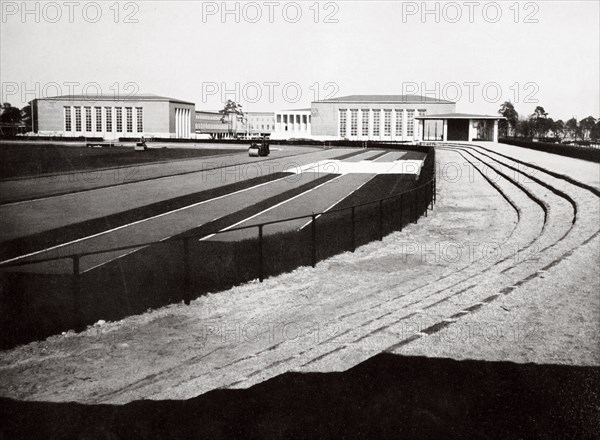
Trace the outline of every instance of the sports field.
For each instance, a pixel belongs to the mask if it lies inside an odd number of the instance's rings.
[[[190,258],[198,290],[223,287],[256,277],[254,263],[256,245],[246,243],[243,251],[238,244],[257,237],[257,228],[248,228],[227,233],[214,233],[316,213],[335,212],[328,223],[344,221],[335,210],[356,203],[363,203],[406,191],[417,185],[425,152],[346,148],[322,149],[298,146],[274,146],[269,158],[249,158],[246,152],[213,150],[215,155],[155,164],[137,165],[137,178],[117,184],[111,181],[112,171],[98,174],[98,179],[78,180],[62,175],[0,181],[3,197],[0,212],[2,217],[0,263],[14,265],[3,269],[4,303],[13,311],[17,304],[8,292],[19,292],[32,315],[27,321],[36,322],[38,336],[68,329],[64,311],[73,303],[72,274],[77,263],[79,299],[86,323],[99,316],[121,317],[140,310],[140,304],[153,306],[180,300],[184,251],[180,236],[193,236]],[[285,234],[296,234],[294,239],[276,239],[289,244],[307,242],[304,232],[312,218],[306,217],[292,221],[270,224],[264,228],[265,238]],[[359,241],[368,242],[372,213],[367,209],[357,210],[356,221],[362,229],[356,233]],[[321,258],[335,252],[334,238],[321,227]],[[288,258],[289,267],[284,264],[271,271],[277,273],[305,262],[300,257],[305,249]],[[267,250],[274,243],[266,240],[267,256],[276,254]],[[44,295],[35,295],[43,285],[46,290]],[[75,263],[72,256],[85,253]],[[242,262],[241,257],[250,255],[250,261]],[[38,260],[51,260],[33,264],[24,264]],[[126,249],[96,253],[115,248]]]

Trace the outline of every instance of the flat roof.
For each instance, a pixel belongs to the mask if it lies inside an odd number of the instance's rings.
[[[65,100],[74,101],[76,100],[83,101],[87,100],[92,101],[141,101],[150,102],[154,101],[163,102],[172,102],[195,105],[195,103],[178,99],[147,93],[129,95],[125,93],[117,96],[113,94],[85,95],[80,94],[68,95],[64,95],[52,97],[36,98],[39,100],[43,100],[60,101]]]
[[[346,96],[315,101],[312,102],[327,103],[339,102],[344,103],[373,103],[377,102],[394,103],[448,103],[453,104],[456,102],[441,99],[418,95],[350,95]]]
[[[426,119],[430,120],[435,119],[495,119],[506,119],[502,116],[498,115],[484,115],[461,113],[447,113],[443,114],[434,114],[422,116],[415,116],[415,119]]]

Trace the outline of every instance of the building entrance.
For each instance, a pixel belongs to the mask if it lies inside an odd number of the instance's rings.
[[[468,141],[469,133],[469,119],[448,119],[447,122],[448,126],[447,133],[447,141]]]

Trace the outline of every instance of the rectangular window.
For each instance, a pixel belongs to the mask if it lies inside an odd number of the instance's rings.
[[[339,110],[340,122],[340,136],[342,137],[346,137],[347,125],[347,118],[346,111],[345,109],[341,109]]]
[[[426,110],[424,109],[419,109],[418,111],[418,115],[421,117],[425,116],[426,114]],[[423,121],[424,124],[424,120],[420,120]],[[414,132],[414,129],[413,130]]]
[[[71,111],[71,107],[64,106],[64,110],[65,130],[65,132],[71,132],[72,130],[72,122]]]
[[[133,132],[133,116],[132,114],[133,112],[131,107],[127,107],[126,110],[126,122],[127,132],[129,133]]]
[[[122,133],[123,132],[122,127],[122,108],[120,107],[116,107],[116,130],[118,133]]]
[[[357,128],[358,122],[358,110],[356,109],[351,109],[351,136],[357,136],[358,132]]]
[[[385,110],[384,111],[384,135],[387,136],[391,136],[391,110],[387,109]]]
[[[77,132],[81,132],[82,130],[82,124],[81,111],[81,107],[77,106],[79,107],[75,107],[75,131]]]
[[[98,132],[102,132],[102,109],[101,107],[97,107],[95,108],[96,112],[96,131]]]
[[[414,110],[407,110],[407,136],[413,136],[414,134]]]
[[[369,132],[369,111],[367,110],[362,110],[362,135],[364,136],[368,136]]]
[[[112,132],[112,108],[110,107],[105,107],[106,128],[107,133],[108,132]]]
[[[91,132],[92,130],[92,116],[91,107],[85,107],[85,122],[86,132]]]
[[[402,110],[396,110],[396,136],[402,136],[403,134],[403,115],[404,111]]]
[[[380,111],[378,108],[377,110],[373,110],[373,136],[380,136],[380,117],[381,119]]]
[[[136,108],[137,124],[137,131],[138,133],[142,133],[143,131],[143,108],[139,107]]]

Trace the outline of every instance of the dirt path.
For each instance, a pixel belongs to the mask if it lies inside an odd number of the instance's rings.
[[[80,334],[67,334],[0,353],[0,396],[32,400],[122,403],[137,399],[189,398],[218,387],[244,388],[286,371],[342,371],[382,351],[404,354],[580,365],[600,365],[598,349],[600,280],[594,268],[598,266],[598,195],[547,174],[510,170],[507,160],[483,150],[456,146],[438,150],[438,201],[433,214],[379,241],[319,263],[316,269],[300,268],[291,273],[199,298],[190,306],[174,305],[117,322],[98,325]]]

